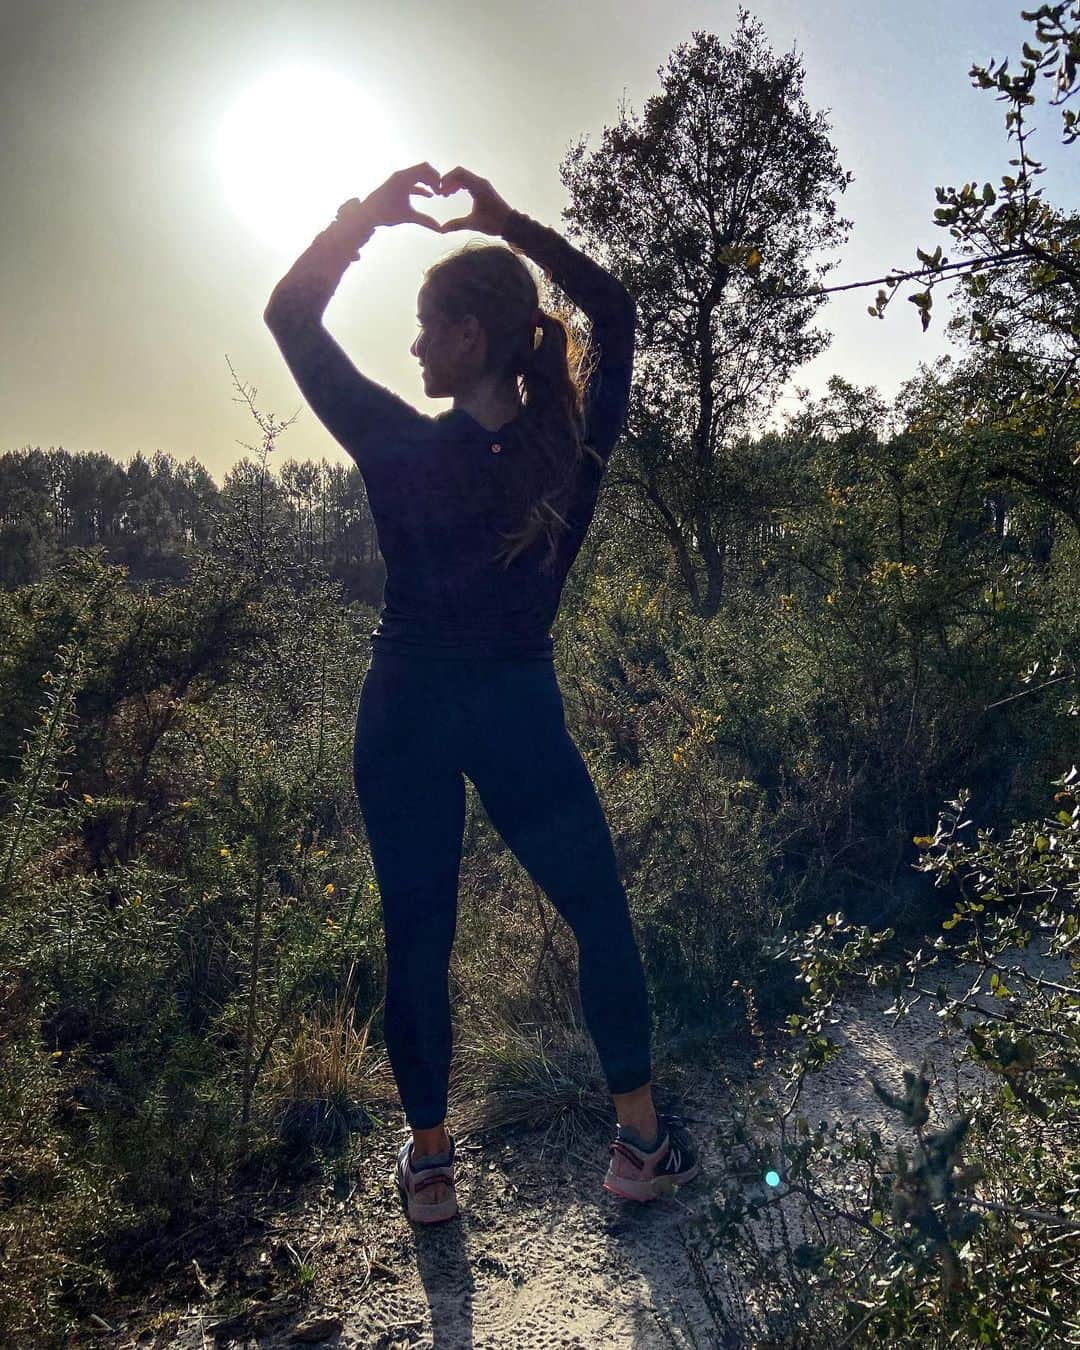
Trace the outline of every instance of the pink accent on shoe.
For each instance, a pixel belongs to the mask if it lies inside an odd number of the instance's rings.
[[[643,1168],[645,1164],[640,1157],[636,1156],[626,1144],[620,1141],[616,1141],[611,1146],[611,1150],[620,1154],[624,1157],[639,1171]]]
[[[449,1163],[414,1170],[412,1166],[413,1145],[411,1140],[399,1150],[392,1179],[396,1184],[403,1207],[409,1220],[427,1224],[441,1222],[454,1217],[459,1212],[455,1191],[454,1166],[455,1145],[451,1135],[451,1159]],[[419,1192],[437,1183],[447,1185],[450,1192],[443,1200],[434,1203],[416,1200]]]
[[[697,1176],[701,1166],[696,1162],[684,1167],[678,1143],[672,1143],[670,1134],[666,1133],[654,1153],[647,1153],[622,1138],[610,1144],[611,1160],[603,1185],[604,1189],[621,1198],[646,1203],[658,1199],[673,1188],[686,1184]],[[674,1166],[661,1172],[670,1152]]]

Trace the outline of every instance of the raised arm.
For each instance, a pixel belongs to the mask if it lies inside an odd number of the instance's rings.
[[[629,396],[635,341],[636,306],[628,291],[614,276],[550,228],[509,207],[488,181],[459,165],[441,178],[439,193],[446,196],[464,188],[474,198],[470,215],[444,223],[443,231],[469,227],[500,236],[529,256],[590,320],[590,339],[598,351],[598,360],[589,383],[585,403],[587,438],[606,461],[623,426]]]
[[[586,315],[590,322],[590,340],[599,353],[589,385],[586,398],[587,437],[604,459],[608,458],[625,420],[631,380],[635,342],[636,304],[621,282],[553,229],[545,226],[518,211],[510,209],[501,232],[504,239],[518,247],[546,273]]]
[[[628,291],[613,275],[571,244],[555,230],[541,224],[519,211],[510,209],[502,229],[502,237],[526,253],[568,296],[588,317],[593,328],[609,329],[611,341],[627,342],[626,321],[636,315],[636,306]],[[632,346],[633,334],[631,321],[630,341]]]
[[[319,234],[276,285],[263,316],[307,402],[328,431],[347,450],[365,476],[386,460],[384,447],[424,419],[408,402],[361,374],[321,323],[323,314],[349,264],[357,258],[376,227],[411,220],[439,232],[438,223],[414,211],[408,201],[408,193],[425,191],[412,185],[419,179],[438,182],[438,176],[430,165],[418,165],[395,174],[363,202],[352,199],[339,210],[336,220]]]

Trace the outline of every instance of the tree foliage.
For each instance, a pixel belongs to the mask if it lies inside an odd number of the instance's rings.
[[[771,285],[777,278],[817,280],[831,267],[821,256],[844,241],[849,223],[839,215],[836,199],[850,181],[837,162],[824,113],[811,111],[802,94],[804,70],[796,54],[773,55],[759,23],[743,9],[729,44],[703,31],[674,51],[662,75],[662,92],[648,99],[641,121],[622,108],[619,123],[604,130],[601,147],[587,154],[584,138],[569,152],[560,172],[573,200],[565,215],[588,247],[602,254],[636,299],[639,320],[637,372],[622,455],[609,474],[608,491],[621,490],[636,518],[668,547],[688,596],[704,615],[715,613],[723,597],[726,554],[731,536],[729,450],[733,436],[751,426],[793,370],[825,349],[829,335],[811,326],[822,298],[781,299]]]

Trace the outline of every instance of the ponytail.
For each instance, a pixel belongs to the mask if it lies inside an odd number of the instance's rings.
[[[439,310],[454,319],[472,312],[486,333],[490,365],[497,376],[516,376],[524,405],[517,423],[522,450],[521,474],[517,481],[520,525],[503,536],[492,560],[506,568],[543,536],[548,545],[540,570],[551,571],[557,556],[559,539],[569,530],[568,509],[581,464],[587,453],[603,464],[598,453],[584,442],[584,398],[591,372],[592,348],[577,338],[559,315],[541,310],[534,276],[513,247],[471,242],[427,270],[424,283]]]

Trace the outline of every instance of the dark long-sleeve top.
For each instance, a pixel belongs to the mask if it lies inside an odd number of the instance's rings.
[[[319,235],[275,288],[264,317],[311,409],[357,464],[364,481],[386,569],[382,610],[371,642],[423,654],[552,659],[551,632],[565,580],[591,522],[604,469],[587,453],[579,463],[567,518],[571,528],[560,536],[554,566],[547,572],[539,566],[550,546],[544,534],[508,566],[492,558],[504,534],[522,525],[522,499],[511,489],[528,448],[519,435],[518,417],[491,432],[460,407],[430,416],[359,372],[323,326],[322,315],[349,263],[358,257],[371,228],[349,239],[337,222]],[[511,210],[501,236],[537,263],[587,316],[597,359],[585,396],[585,437],[606,464],[625,420],[634,352],[635,304],[616,278],[550,228]]]

